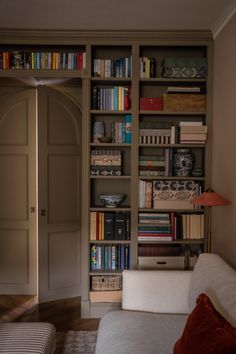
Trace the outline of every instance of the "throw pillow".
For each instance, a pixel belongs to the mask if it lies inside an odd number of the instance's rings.
[[[236,354],[236,328],[232,327],[215,308],[206,294],[200,294],[196,302],[196,306],[188,318],[182,335],[179,340],[175,343],[174,350],[174,354]]]

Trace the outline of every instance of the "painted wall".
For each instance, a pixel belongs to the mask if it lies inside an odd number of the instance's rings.
[[[215,39],[215,56],[214,79],[213,131],[212,170],[212,183],[213,189],[231,201],[233,205],[221,207],[216,207],[213,209],[212,242],[212,251],[217,253],[224,257],[230,264],[236,268],[236,13]]]

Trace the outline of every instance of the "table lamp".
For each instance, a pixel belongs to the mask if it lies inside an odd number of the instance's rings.
[[[192,200],[192,204],[206,207],[207,210],[208,220],[207,243],[207,252],[210,253],[211,251],[211,207],[216,206],[223,206],[231,204],[231,202],[226,199],[219,194],[215,192],[211,187],[204,192]]]

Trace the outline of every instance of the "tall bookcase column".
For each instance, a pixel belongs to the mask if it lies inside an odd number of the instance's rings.
[[[139,125],[138,120],[139,122],[139,45],[135,43],[132,47],[132,108],[131,106],[132,114],[132,132],[131,161],[131,218],[131,250],[132,248],[131,256],[131,260],[132,268],[136,267],[137,263],[137,238],[138,216],[138,187],[139,183],[138,172],[138,157]]]
[[[81,273],[81,318],[90,318],[90,308],[89,291],[90,285],[89,272],[88,274],[90,263],[89,243],[90,231],[90,162],[90,125],[91,119],[90,115],[91,91],[91,45],[87,45],[86,49],[87,67],[86,77],[83,78],[82,83],[82,107],[83,127],[82,142],[84,149],[82,160],[82,164],[83,168],[81,169],[82,173],[82,199],[83,203],[82,208],[82,238],[81,251],[82,249],[81,258],[81,267],[84,269]]]

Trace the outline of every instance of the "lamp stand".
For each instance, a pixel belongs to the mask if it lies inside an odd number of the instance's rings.
[[[207,231],[208,229],[207,234],[207,252],[210,253],[211,253],[211,206],[208,206],[207,208],[208,220]]]

